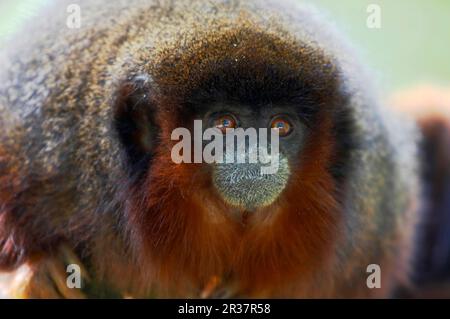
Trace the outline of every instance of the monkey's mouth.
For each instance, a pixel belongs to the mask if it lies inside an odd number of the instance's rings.
[[[218,191],[224,201],[228,204],[238,208],[244,209],[248,211],[252,211],[258,208],[266,207],[272,204],[280,195],[285,188],[287,184],[289,176],[289,167],[287,164],[287,159],[284,158],[280,160],[280,165],[276,173],[270,174],[261,174],[262,165],[258,163],[256,164],[220,164],[216,165],[213,175],[213,182],[215,187]]]

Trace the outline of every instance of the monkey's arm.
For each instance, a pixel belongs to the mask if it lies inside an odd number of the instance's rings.
[[[67,246],[63,245],[58,250],[56,254],[51,256],[37,256],[13,272],[8,275],[9,279],[6,287],[1,290],[6,293],[8,297],[17,298],[43,298],[47,299],[62,298],[80,299],[87,297],[82,288],[89,282],[89,277],[86,270],[82,265],[81,261],[77,257]],[[70,273],[66,272],[67,266],[73,264],[80,266],[80,274],[81,288],[70,288],[67,282]]]
[[[78,264],[81,269],[82,282],[87,282],[87,272],[80,261],[67,245],[59,244],[57,239],[48,232],[39,234],[34,232],[38,228],[43,229],[40,218],[45,217],[41,214],[37,214],[41,201],[35,196],[47,187],[45,180],[33,181],[27,177],[27,161],[22,158],[22,148],[24,144],[21,138],[22,131],[21,126],[9,110],[3,107],[0,100],[0,123],[1,127],[0,132],[0,270],[3,278],[0,283],[0,291],[8,297],[17,298],[81,298],[85,296],[80,289],[70,289],[66,284],[67,276],[66,267],[70,264]],[[49,240],[53,242],[49,247],[45,242]],[[45,221],[50,224],[51,219]],[[16,137],[15,141],[10,137]]]

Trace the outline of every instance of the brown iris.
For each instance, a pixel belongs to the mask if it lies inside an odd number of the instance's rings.
[[[273,119],[271,123],[271,128],[274,129],[278,130],[280,138],[288,135],[292,132],[292,126],[289,121],[282,117],[278,117],[274,119]]]
[[[226,129],[233,129],[237,127],[237,121],[234,116],[230,115],[224,115],[220,117],[215,121],[215,127],[216,127],[221,130],[224,135],[226,133]]]

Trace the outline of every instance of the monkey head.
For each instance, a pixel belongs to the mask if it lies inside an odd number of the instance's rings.
[[[207,30],[201,38],[189,39],[182,48],[175,41],[172,49],[152,53],[144,52],[138,60],[139,69],[129,70],[117,102],[115,121],[131,177],[132,200],[127,201],[127,212],[132,229],[133,244],[144,265],[151,259],[151,272],[156,271],[160,279],[166,275],[172,278],[178,274],[184,279],[176,282],[188,282],[199,289],[212,276],[226,277],[242,291],[256,291],[269,280],[281,281],[304,270],[304,276],[316,266],[336,235],[335,228],[339,221],[337,201],[335,195],[340,172],[345,166],[345,152],[339,147],[343,116],[339,106],[345,103],[346,96],[339,89],[339,73],[332,59],[316,47],[290,36],[285,32],[249,27],[245,24]],[[268,129],[267,139],[245,140],[243,148],[234,150],[233,157],[244,156],[244,162],[219,161],[208,163],[197,161],[175,163],[171,157],[175,144],[172,133],[178,128],[185,128],[190,132],[193,148],[182,151],[191,158],[195,148],[195,120],[202,124],[202,133],[209,128],[216,128],[224,142],[231,129]],[[269,174],[260,174],[272,155],[270,132],[278,132],[277,170]],[[264,153],[256,162],[247,161],[250,156]],[[206,147],[207,141],[201,140],[201,150]],[[267,144],[264,152],[261,141]]]

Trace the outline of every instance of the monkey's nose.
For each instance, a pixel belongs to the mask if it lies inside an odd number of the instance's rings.
[[[287,159],[281,155],[278,168],[275,173],[263,174],[262,171],[265,165],[260,163],[246,163],[220,164],[216,165],[213,175],[213,181],[216,188],[224,201],[233,206],[250,210],[261,207],[266,207],[273,203],[283,191],[287,184],[290,172]]]

